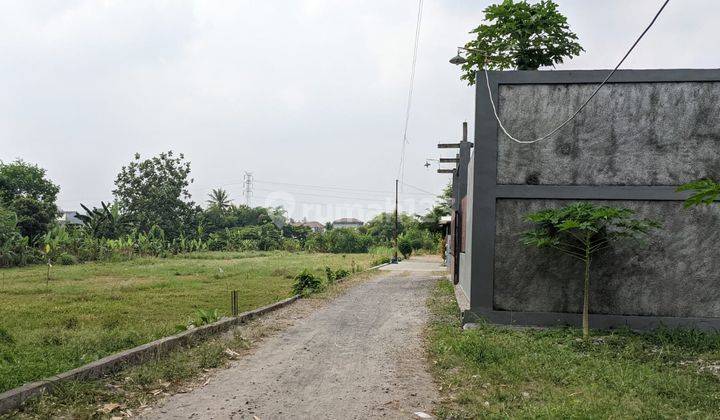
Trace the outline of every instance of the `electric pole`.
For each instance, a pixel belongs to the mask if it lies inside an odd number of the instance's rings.
[[[244,172],[244,180],[245,188],[244,192],[246,205],[251,208],[252,183],[252,178],[253,176],[251,172]]]
[[[399,182],[396,178],[395,185],[395,201],[394,224],[393,232],[394,240],[394,255],[391,263],[398,263],[398,186]]]

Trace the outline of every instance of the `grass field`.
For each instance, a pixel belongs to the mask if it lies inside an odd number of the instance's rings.
[[[440,418],[718,418],[720,411],[720,335],[682,330],[661,330],[648,334],[638,334],[628,331],[613,332],[593,331],[590,341],[583,341],[578,330],[561,328],[541,330],[519,330],[483,325],[477,329],[466,331],[460,329],[459,311],[454,300],[452,285],[443,280],[437,287],[429,301],[432,319],[428,329],[429,355],[435,376],[442,390],[443,397],[437,413]]]
[[[290,296],[293,276],[306,267],[324,278],[324,267],[351,269],[353,265],[367,269],[379,255],[368,254],[318,254],[271,252],[265,253],[221,253],[210,252],[165,259],[139,259],[116,263],[92,263],[52,267],[51,279],[46,286],[46,266],[0,270],[0,392],[45,377],[91,362],[105,356],[176,332],[178,325],[184,325],[194,318],[198,309],[218,309],[221,315],[230,313],[229,290],[239,290],[239,311],[256,308]]]

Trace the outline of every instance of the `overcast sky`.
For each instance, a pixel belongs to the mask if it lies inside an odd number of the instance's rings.
[[[0,8],[0,160],[11,161],[18,157],[46,168],[51,179],[61,187],[59,205],[66,210],[77,210],[80,204],[110,200],[115,176],[137,151],[145,158],[169,149],[183,153],[192,162],[193,200],[203,203],[210,188],[224,186],[237,203],[244,202],[241,184],[244,170],[255,176],[253,205],[284,204],[295,218],[305,216],[323,221],[342,216],[366,217],[391,205],[393,184],[398,168],[418,2],[414,0],[166,1],[3,0]],[[472,129],[474,91],[459,79],[459,70],[447,62],[457,47],[470,39],[469,31],[480,23],[488,1],[425,0],[404,177],[406,183],[401,198],[405,210],[419,212],[433,200],[421,191],[438,192],[449,178],[423,166],[426,158],[438,158],[437,141],[458,140],[462,120],[469,120]],[[673,0],[623,68],[718,68],[717,22],[720,3],[715,0]],[[659,8],[661,0],[567,0],[558,2],[587,52],[560,68],[592,69],[612,67]]]

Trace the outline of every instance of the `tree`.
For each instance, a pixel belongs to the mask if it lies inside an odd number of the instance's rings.
[[[720,195],[720,184],[710,179],[703,179],[684,184],[677,189],[678,192],[687,191],[691,191],[695,192],[686,199],[684,205],[686,208],[700,205],[711,205]]]
[[[440,225],[440,219],[451,214],[451,207],[453,190],[452,189],[452,184],[448,184],[443,190],[442,195],[437,196],[438,200],[437,204],[426,214],[419,217],[420,221],[420,227],[432,233],[440,233],[444,230]]]
[[[113,191],[121,212],[127,215],[135,227],[146,233],[154,226],[161,228],[170,240],[176,238],[182,233],[193,233],[196,229],[198,208],[190,201],[191,196],[186,187],[194,180],[188,179],[190,172],[190,162],[185,161],[183,153],[176,157],[173,152],[169,151],[149,159],[142,160],[140,155],[136,154],[133,161],[122,168],[115,181],[116,187]]]
[[[523,234],[522,241],[525,245],[555,249],[584,263],[583,338],[589,337],[589,286],[591,261],[594,255],[612,246],[613,242],[622,239],[640,239],[652,229],[660,227],[658,222],[647,219],[633,219],[634,212],[630,209],[596,205],[586,202],[584,203],[574,203],[559,209],[547,209],[527,215],[526,219],[536,224],[535,228]]]
[[[46,171],[36,165],[30,164],[20,160],[6,164],[0,162],[0,202],[17,215],[17,225],[21,234],[26,237],[34,244],[55,222],[59,212],[56,203],[56,198],[59,191],[59,187],[46,178]]]
[[[294,239],[298,240],[301,246],[304,246],[307,239],[312,233],[312,229],[310,227],[299,225],[287,224],[282,227],[282,235],[285,237]]]
[[[464,73],[461,78],[468,81],[470,85],[475,84],[475,73],[477,69],[485,67],[498,70],[514,68],[521,70],[536,70],[542,66],[550,66],[563,62],[564,58],[570,58],[578,55],[584,50],[577,41],[577,35],[569,29],[567,18],[557,10],[557,5],[551,0],[543,0],[533,5],[524,0],[516,3],[512,0],[504,0],[502,3],[488,6],[484,11],[487,24],[481,24],[469,33],[477,35],[475,39],[467,43],[465,47],[470,50],[466,62],[462,67]]]
[[[221,211],[225,211],[230,205],[232,200],[230,200],[227,191],[221,188],[213,189],[211,193],[207,195],[210,197],[207,201],[210,208],[216,208]]]
[[[378,243],[387,245],[391,244],[394,238],[394,230],[395,224],[394,213],[387,212],[379,214],[365,224],[362,229]],[[411,227],[417,226],[418,222],[412,216],[402,213],[398,215],[398,236]]]
[[[371,242],[370,237],[363,235],[354,229],[342,228],[334,229],[324,232],[324,243],[326,247],[326,251],[332,253],[367,253]]]
[[[109,205],[101,201],[101,208],[94,207],[91,209],[81,203],[81,207],[85,210],[86,214],[77,213],[76,217],[81,220],[86,233],[95,238],[118,239],[122,234],[126,233],[129,227],[129,222],[125,216],[120,212],[119,205],[116,203]]]
[[[28,247],[28,237],[22,237],[17,226],[17,217],[14,212],[4,207],[0,203],[0,267],[9,267],[15,265],[24,265],[28,260],[32,258],[31,251]]]

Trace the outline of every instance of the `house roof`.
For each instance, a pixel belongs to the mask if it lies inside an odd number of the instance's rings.
[[[353,218],[341,218],[334,221],[333,220],[333,224],[363,224],[363,222],[357,219]]]
[[[294,226],[303,226],[316,229],[325,227],[322,223],[315,221],[300,221],[298,222],[292,222],[291,224]]]

